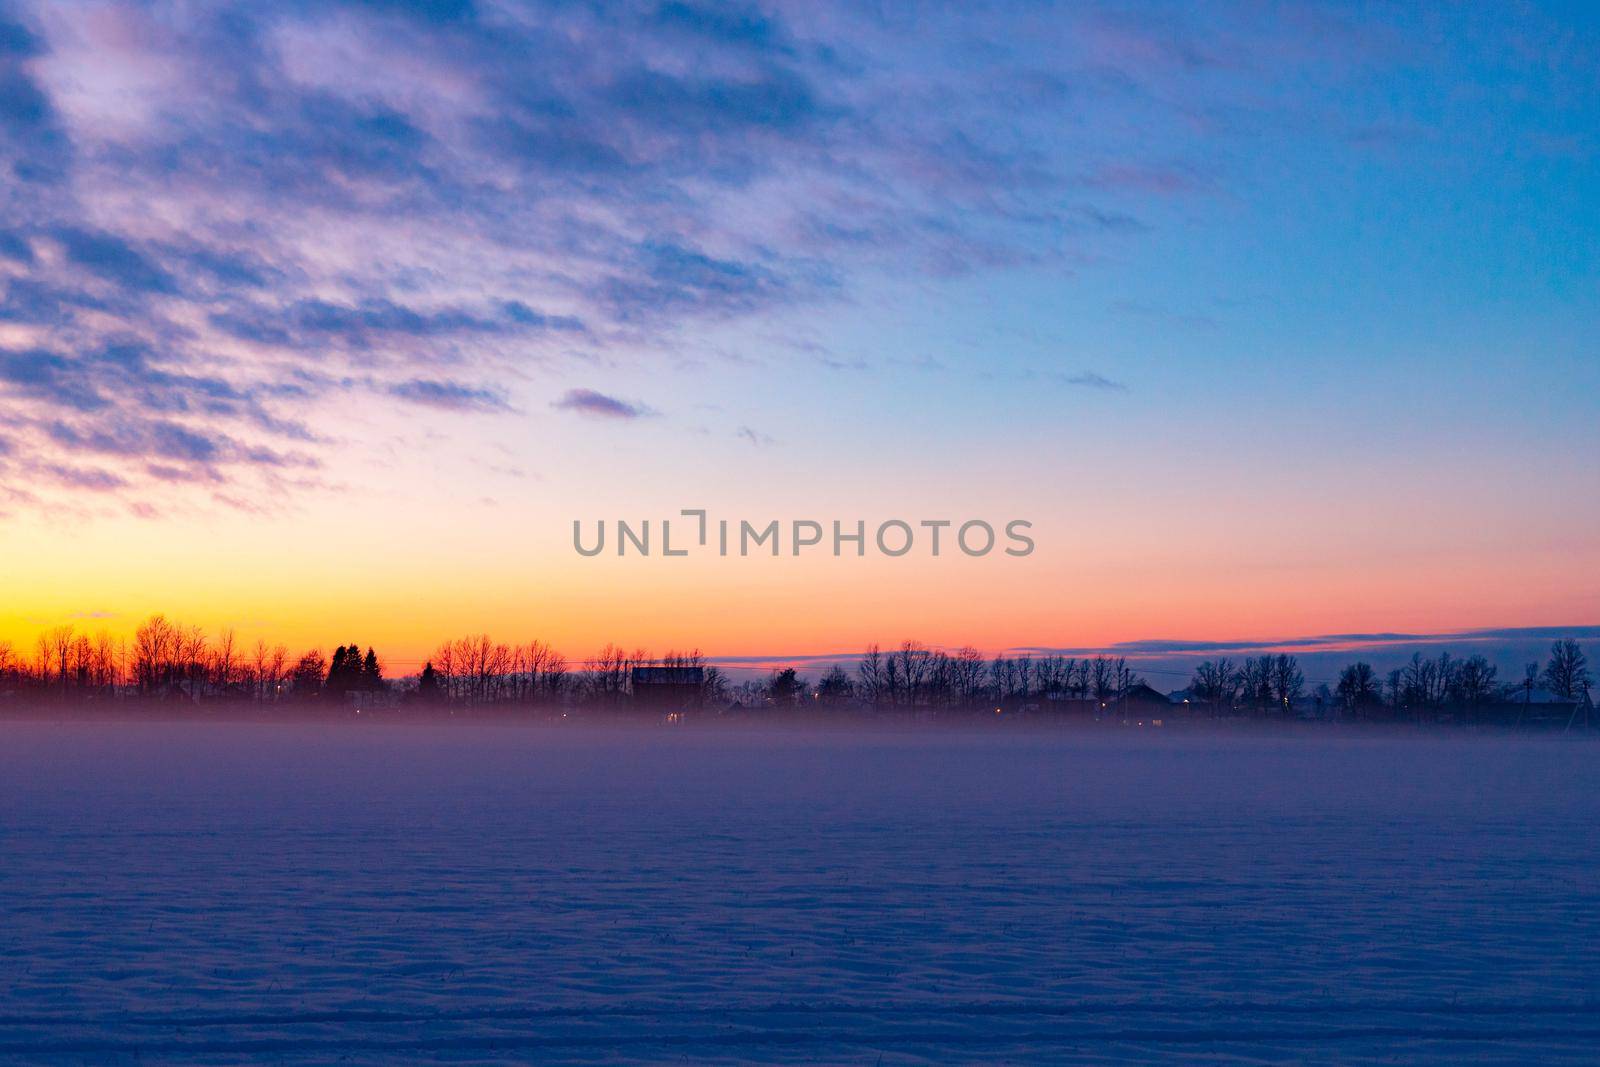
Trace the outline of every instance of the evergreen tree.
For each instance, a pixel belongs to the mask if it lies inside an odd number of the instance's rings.
[[[419,699],[424,702],[431,703],[437,702],[440,698],[440,686],[435,669],[430,661],[426,663],[420,677],[417,694]]]
[[[767,688],[768,699],[776,706],[791,706],[797,704],[805,692],[806,686],[804,680],[798,677],[794,668],[786,668],[779,671],[775,671],[769,680]]]
[[[327,680],[324,689],[329,699],[342,702],[348,693],[363,688],[363,662],[359,646],[353,643],[347,646],[341,646],[337,648],[328,669]]]
[[[385,686],[378,660],[373,649],[369,647],[363,660],[360,672],[360,688],[367,691],[376,692],[383,690]]]

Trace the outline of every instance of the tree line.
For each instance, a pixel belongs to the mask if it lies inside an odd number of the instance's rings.
[[[0,640],[0,699],[14,702],[152,700],[215,704],[442,708],[462,709],[620,710],[631,706],[635,667],[698,668],[699,706],[712,709],[803,708],[942,713],[988,711],[1110,710],[1133,694],[1152,699],[1137,669],[1121,656],[985,655],[970,646],[946,652],[910,640],[888,650],[871,644],[852,667],[836,663],[812,682],[791,668],[776,669],[764,678],[735,684],[697,650],[656,655],[612,644],[576,665],[546,642],[503,643],[481,633],[443,642],[415,676],[391,680],[374,648],[354,643],[291,655],[286,646],[259,640],[245,648],[230,629],[211,635],[155,614],[126,638],[84,633],[67,624],[42,632],[29,653]],[[1178,699],[1190,712],[1215,716],[1286,717],[1307,712],[1363,720],[1393,719],[1482,721],[1545,692],[1551,700],[1588,703],[1592,678],[1585,654],[1575,640],[1556,640],[1546,663],[1527,663],[1521,677],[1507,682],[1483,655],[1426,657],[1417,652],[1405,665],[1382,674],[1364,660],[1342,667],[1335,683],[1310,687],[1295,655],[1279,653],[1241,659],[1217,658],[1199,661]]]

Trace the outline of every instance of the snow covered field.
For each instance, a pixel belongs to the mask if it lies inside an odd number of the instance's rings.
[[[9,1063],[802,1062],[875,1064],[973,1062],[1597,1062],[1600,1054],[1600,745],[1563,738],[1465,739],[1022,734],[597,733],[504,727],[33,724],[0,722],[0,1061]]]

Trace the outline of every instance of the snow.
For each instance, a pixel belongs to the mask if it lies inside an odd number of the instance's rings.
[[[0,723],[0,1063],[747,1062],[902,1063],[1001,1062],[1595,1062],[1600,1056],[1600,806],[1594,741],[1565,738],[1164,736],[1152,734],[722,731],[595,732],[508,727]]]

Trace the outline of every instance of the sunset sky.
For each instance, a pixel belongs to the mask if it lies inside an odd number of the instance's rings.
[[[302,647],[357,640],[409,671],[439,640],[469,631],[550,641],[577,659],[607,642],[735,656],[823,653],[905,638],[986,648],[1593,624],[1600,620],[1600,16],[1594,4],[1330,5],[831,5],[299,3],[219,6],[69,2],[0,5],[0,638],[25,646],[46,625],[127,632],[150,612]],[[1030,519],[1038,549],[1029,557],[580,558],[571,548],[572,520],[660,519],[700,506],[715,520]]]

